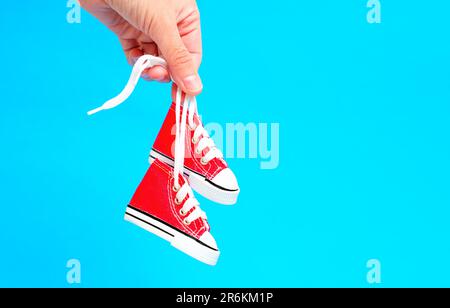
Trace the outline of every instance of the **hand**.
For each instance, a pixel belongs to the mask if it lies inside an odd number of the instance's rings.
[[[170,73],[175,82],[186,94],[197,95],[202,91],[202,83],[197,71],[201,62],[202,51],[200,21],[199,12],[195,0],[80,0],[81,6],[95,16],[118,36],[128,61],[132,65],[142,54],[149,54],[163,57],[168,63]],[[163,82],[170,82],[169,72],[158,65],[143,72],[142,77],[147,80],[155,80]]]

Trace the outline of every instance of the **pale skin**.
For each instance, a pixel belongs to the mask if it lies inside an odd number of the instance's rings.
[[[168,62],[168,71],[160,66],[153,67],[144,71],[142,77],[147,80],[154,80],[162,82],[170,82],[170,75],[175,82],[186,94],[197,95],[202,91],[202,83],[198,71],[202,57],[202,49],[199,11],[195,0],[80,0],[81,6],[96,17],[118,36],[128,62],[132,65],[142,54],[149,54],[162,57]]]

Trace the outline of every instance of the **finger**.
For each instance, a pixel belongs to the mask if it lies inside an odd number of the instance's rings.
[[[187,49],[191,54],[193,58],[194,64],[197,70],[198,70],[202,60],[202,41],[200,19],[200,15],[198,9],[195,9],[185,16],[182,16],[182,21],[178,23],[178,27],[180,34],[182,40]]]
[[[147,79],[163,82],[168,79],[169,79],[169,75],[168,70],[160,66],[156,66],[145,70],[143,73],[144,78]],[[151,54],[149,55],[159,56],[159,52],[156,43],[152,42],[150,38],[145,36],[140,38],[140,44],[145,54]]]
[[[128,40],[120,39],[121,43],[127,58],[128,63],[133,66],[139,57],[145,54],[151,54],[157,56],[157,46],[153,43],[140,43],[135,40]],[[150,68],[143,71],[142,78],[149,81],[155,80],[163,82],[168,79],[169,75],[168,71],[164,68],[159,66],[159,67]]]
[[[150,79],[162,82],[165,82],[168,78],[169,80],[169,75],[168,71],[164,68],[160,66],[156,66],[146,70],[143,75],[145,74]]]
[[[152,36],[160,49],[162,54],[168,63],[169,69],[173,79],[182,89],[185,92],[191,95],[196,95],[200,93],[202,89],[202,84],[199,76],[197,72],[197,67],[192,56],[185,46],[179,34],[177,25],[175,20],[167,17],[168,16],[163,16],[156,20],[155,21],[155,25],[152,30],[154,32]]]
[[[130,65],[134,65],[138,58],[144,54],[144,53],[140,47],[139,43],[136,40],[132,39],[119,39],[125,54],[127,61]]]

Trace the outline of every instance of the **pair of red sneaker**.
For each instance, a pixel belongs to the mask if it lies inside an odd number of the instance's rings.
[[[204,263],[211,265],[216,265],[220,253],[216,242],[211,234],[206,215],[200,208],[199,203],[195,198],[193,190],[205,197],[215,202],[229,205],[236,203],[239,192],[239,187],[235,176],[223,159],[221,151],[217,148],[205,129],[198,115],[195,97],[185,95],[174,85],[175,99],[169,110],[152,148],[149,158],[151,165],[133,196],[126,210],[125,219],[156,235],[168,241],[176,248]],[[148,55],[142,57],[136,62],[129,82],[121,94],[88,114],[94,113],[100,110],[112,108],[124,101],[132,92],[142,71],[154,65],[165,65],[160,59]]]
[[[174,167],[176,158],[176,135],[173,130],[176,126],[176,103],[172,103],[164,122],[150,153],[150,159],[151,165],[130,202],[125,215],[125,219],[169,241],[172,246],[205,263],[215,265],[220,254],[216,242],[210,232],[210,228],[205,214],[200,208],[198,202],[195,198],[192,189],[210,200],[223,204],[235,204],[239,193],[239,187],[235,176],[222,157],[222,153],[215,147],[214,143],[204,128],[196,112],[195,98],[186,112],[184,147],[185,152],[183,165],[184,173],[180,173],[177,181]],[[184,99],[184,109],[188,108]],[[184,115],[179,110],[180,118]]]

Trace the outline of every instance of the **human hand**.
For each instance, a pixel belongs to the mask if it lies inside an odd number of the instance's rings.
[[[149,54],[163,57],[167,62],[170,73],[161,66],[155,66],[144,71],[142,77],[147,80],[155,80],[163,82],[170,82],[170,75],[186,94],[197,95],[202,91],[202,83],[197,71],[201,62],[202,51],[200,21],[199,12],[195,0],[80,0],[81,6],[96,17],[118,36],[128,61],[132,65],[142,54]]]

